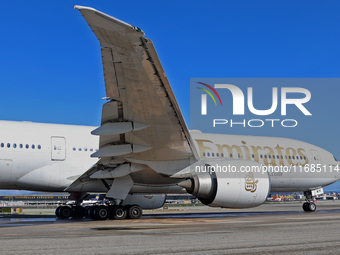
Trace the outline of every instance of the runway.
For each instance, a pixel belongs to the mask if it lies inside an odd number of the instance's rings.
[[[66,220],[57,220],[52,216],[41,216],[37,215],[0,218],[0,254],[50,254],[179,254],[272,254],[276,253],[291,254],[339,254],[340,248],[340,201],[326,201],[317,203],[318,208],[316,213],[302,213],[301,204],[266,204],[256,208],[236,210],[201,207],[183,211],[156,213],[148,213],[139,220],[109,221],[98,221],[84,220],[80,221]]]

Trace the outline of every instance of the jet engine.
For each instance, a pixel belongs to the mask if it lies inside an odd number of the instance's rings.
[[[228,160],[220,161],[216,160],[197,164],[192,167],[192,177],[179,183],[178,185],[186,189],[187,192],[197,197],[203,204],[215,207],[236,208],[247,208],[261,205],[266,199],[270,191],[270,179],[267,171],[262,170],[262,165],[257,162],[246,160]]]

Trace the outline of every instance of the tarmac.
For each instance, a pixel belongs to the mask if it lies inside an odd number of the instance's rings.
[[[313,213],[303,212],[300,203],[279,203],[265,204],[259,207],[239,210],[215,208],[209,208],[204,206],[171,208],[166,211],[145,212],[142,218],[138,220],[109,221],[75,220],[59,220],[53,215],[41,215],[37,213],[21,215],[0,215],[0,254],[175,254],[318,254],[340,254],[340,201],[318,201],[317,206],[317,211]]]

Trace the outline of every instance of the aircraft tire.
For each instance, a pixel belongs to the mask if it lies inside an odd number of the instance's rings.
[[[71,209],[73,209],[73,215],[72,217],[76,219],[80,219],[84,218],[86,212],[84,207],[80,206],[75,206]]]
[[[303,205],[303,209],[306,213],[307,212],[309,211],[308,204],[306,201]]]
[[[127,215],[127,211],[125,207],[120,205],[115,205],[110,208],[110,212],[111,214],[110,218],[116,220],[121,220],[125,219]]]
[[[67,218],[72,217],[73,213],[73,211],[71,207],[69,206],[61,206],[61,208],[59,210],[59,218],[65,219],[69,219]]]
[[[138,205],[128,205],[127,207],[126,205],[127,214],[126,218],[131,219],[139,219],[141,218],[143,213],[142,208]]]
[[[315,212],[316,210],[316,206],[314,202],[310,202],[309,204],[308,202],[308,210],[311,212]]]
[[[58,206],[55,211],[55,215],[59,218],[60,218],[60,214],[59,211],[62,206]]]
[[[88,212],[90,207],[91,206],[86,206],[84,207],[85,211],[85,218],[89,218],[90,217],[88,213],[90,212]]]
[[[102,205],[98,206],[94,209],[94,216],[96,220],[106,220],[108,219],[110,214],[110,210],[109,207]]]
[[[95,210],[97,206],[91,206],[88,210],[88,217],[92,219],[92,220],[96,220],[94,213]]]

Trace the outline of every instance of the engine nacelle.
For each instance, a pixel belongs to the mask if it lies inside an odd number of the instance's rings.
[[[146,195],[138,194],[134,194],[132,195],[128,195],[124,201],[123,200],[123,205],[131,205],[135,204],[140,206],[143,209],[155,209],[160,208],[164,205],[166,197],[165,194],[144,194]]]
[[[236,208],[247,208],[261,205],[266,199],[270,191],[270,179],[268,174],[266,171],[262,171],[261,165],[257,162],[246,160],[234,160],[216,161],[218,160],[204,163],[203,167],[199,167],[201,171],[196,171],[191,178],[180,183],[179,186],[184,187],[188,192],[195,196],[204,204],[215,207]]]

